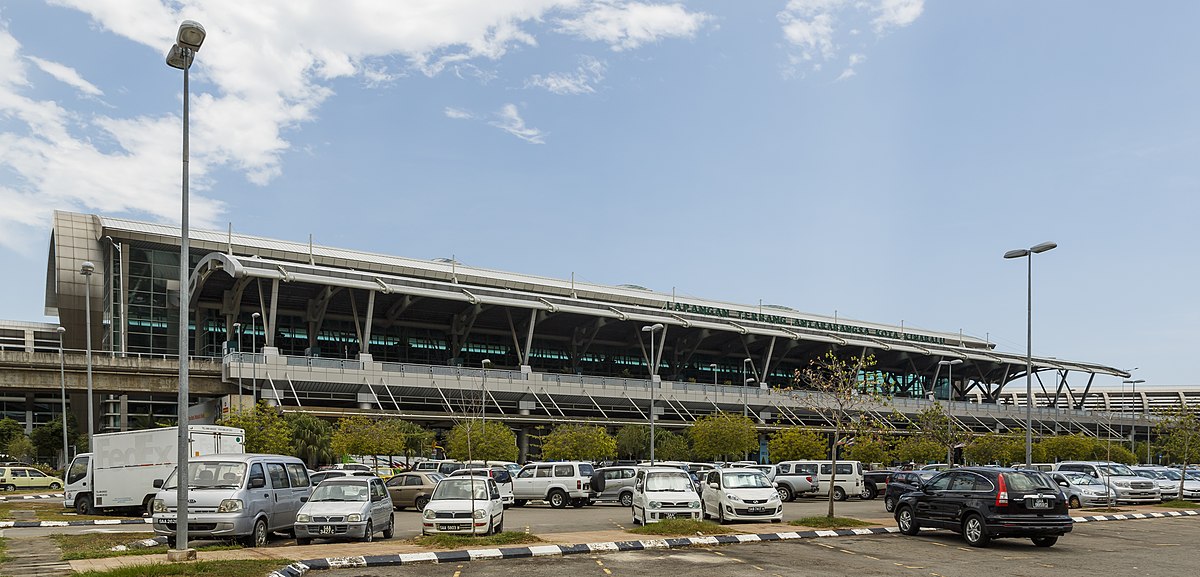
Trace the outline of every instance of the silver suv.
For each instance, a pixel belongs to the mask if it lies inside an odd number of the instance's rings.
[[[593,483],[591,499],[595,501],[615,501],[626,507],[632,506],[636,473],[638,468],[633,466],[613,466],[596,469],[594,478],[604,480]]]
[[[538,500],[545,501],[555,508],[563,508],[569,504],[575,507],[583,507],[592,498],[591,481],[594,471],[593,466],[586,462],[550,462],[546,463],[532,463],[524,466],[514,479],[513,489],[515,506],[520,507],[529,501]]]
[[[1065,461],[1057,463],[1054,470],[1064,472],[1071,471],[1086,474],[1098,480],[1106,486],[1112,502],[1121,503],[1141,503],[1162,501],[1157,482],[1153,480],[1138,476],[1126,465],[1120,463],[1101,461]]]

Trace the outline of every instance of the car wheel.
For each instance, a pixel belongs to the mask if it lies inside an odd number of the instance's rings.
[[[59,489],[61,488],[61,484],[56,482],[52,482],[49,486],[50,489],[55,490]]]
[[[620,495],[619,500],[621,506],[626,507],[631,507],[633,502],[633,498],[632,493],[625,492]]]
[[[784,485],[777,486],[777,492],[781,501],[786,502],[792,501],[794,497],[793,493],[789,487]]]
[[[244,544],[248,547],[263,547],[267,544],[268,538],[268,532],[266,520],[259,518],[255,523],[251,534],[245,538]]]
[[[518,507],[524,507],[526,503],[526,500],[520,499],[515,499],[513,503],[513,506]]]
[[[92,498],[90,494],[86,494],[77,496],[74,507],[77,514],[82,515],[90,515],[94,514],[94,508]]]
[[[576,508],[581,508],[587,504],[587,499],[581,498],[571,499],[571,505]]]
[[[841,487],[834,487],[834,496],[835,500],[840,501],[845,501],[848,497],[846,491]]]
[[[365,527],[364,535],[362,539],[363,542],[373,542],[374,538],[373,539],[374,531],[372,520],[368,520]]]
[[[504,530],[504,521],[503,516],[502,516],[499,522],[496,524],[494,532],[498,534],[498,533],[502,533]]]
[[[5,484],[7,485],[3,485],[3,490],[6,491],[14,491],[16,490],[16,486],[11,484]]]
[[[554,490],[549,495],[547,500],[553,508],[564,508],[568,502],[568,497],[562,490]]]
[[[981,517],[973,514],[963,521],[962,533],[964,538],[971,547],[983,547],[987,546],[990,540],[985,524]]]
[[[397,506],[394,506],[394,510],[398,511],[402,511],[406,509],[406,506],[399,505],[395,505]]]
[[[177,541],[175,536],[168,536],[166,540],[166,544],[169,549],[174,549],[176,545]]]
[[[304,538],[296,537],[296,544],[302,546],[309,545],[313,542],[311,538]]]
[[[386,527],[383,532],[383,539],[389,539],[393,538],[394,534],[394,514],[389,519],[388,525]]]
[[[415,508],[419,511],[423,511],[427,505],[430,499],[426,496],[421,496],[416,498],[415,503]]]
[[[875,499],[877,495],[875,490],[865,485],[862,491],[859,496],[861,500],[871,500]]]
[[[1081,501],[1078,496],[1073,496],[1069,497],[1068,504],[1069,508],[1075,509],[1076,508],[1080,508],[1082,505]]]
[[[885,510],[888,512],[894,512],[896,503],[894,497],[890,496],[886,496],[884,500]]]
[[[1038,547],[1051,547],[1057,542],[1058,538],[1057,536],[1042,536],[1038,537],[1033,537],[1032,542]]]
[[[896,514],[896,519],[900,532],[906,535],[918,535],[920,528],[915,518],[912,507],[905,506],[900,508]]]
[[[728,523],[725,517],[724,511],[724,507],[719,504],[718,509],[718,520],[719,524],[724,525]]]

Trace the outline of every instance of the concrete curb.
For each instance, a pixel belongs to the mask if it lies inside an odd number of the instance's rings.
[[[49,499],[56,498],[60,499],[63,497],[62,493],[57,493],[55,494],[36,494],[20,495],[4,496],[0,495],[0,502]]]
[[[66,527],[71,526],[110,525],[151,524],[153,519],[147,518],[141,518],[137,519],[111,519],[89,520],[57,521],[0,521],[0,529],[12,528]]]
[[[868,535],[891,534],[900,532],[896,527],[873,527],[871,528],[808,531],[758,534],[742,534],[679,538],[566,545],[539,545],[519,547],[443,551],[386,555],[312,559],[295,562],[270,573],[267,577],[301,577],[311,570],[398,566],[422,563],[454,563],[490,559],[513,559],[537,557],[551,557],[600,552],[634,551],[654,549],[675,549],[701,545],[709,545]],[[1195,516],[1200,516],[1200,510],[1177,511],[1072,517],[1075,523]]]

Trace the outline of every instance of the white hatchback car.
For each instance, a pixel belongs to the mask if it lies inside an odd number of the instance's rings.
[[[637,469],[631,500],[631,510],[634,524],[644,524],[670,519],[687,519],[698,520],[700,516],[700,504],[689,472],[674,467],[651,467]]]
[[[439,533],[477,535],[487,535],[503,532],[504,508],[498,488],[493,478],[478,476],[445,477],[438,482],[422,513],[422,535]]]
[[[712,471],[708,475],[702,487],[702,513],[705,518],[714,517],[723,524],[729,521],[761,521],[782,522],[783,508],[778,491],[760,470],[745,468],[732,468]]]

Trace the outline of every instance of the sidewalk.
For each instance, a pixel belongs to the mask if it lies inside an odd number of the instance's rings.
[[[301,546],[287,546],[202,552],[198,554],[198,560],[280,559],[281,563],[310,559],[379,556],[428,553],[439,550],[392,540],[377,540],[371,543],[355,542],[338,542]],[[636,534],[614,529],[610,530],[538,534],[542,542],[529,545],[573,545],[591,543],[619,542],[667,538]],[[167,563],[165,553],[70,561],[71,569],[77,572],[90,571],[105,571],[121,567]],[[757,534],[810,531],[814,528],[784,524],[762,523],[741,523],[722,527],[727,531],[718,534]],[[1125,506],[1123,516],[1150,513],[1168,513],[1176,510],[1150,506]],[[873,527],[894,527],[894,520],[889,516],[859,519]],[[1094,513],[1076,509],[1076,517]]]

